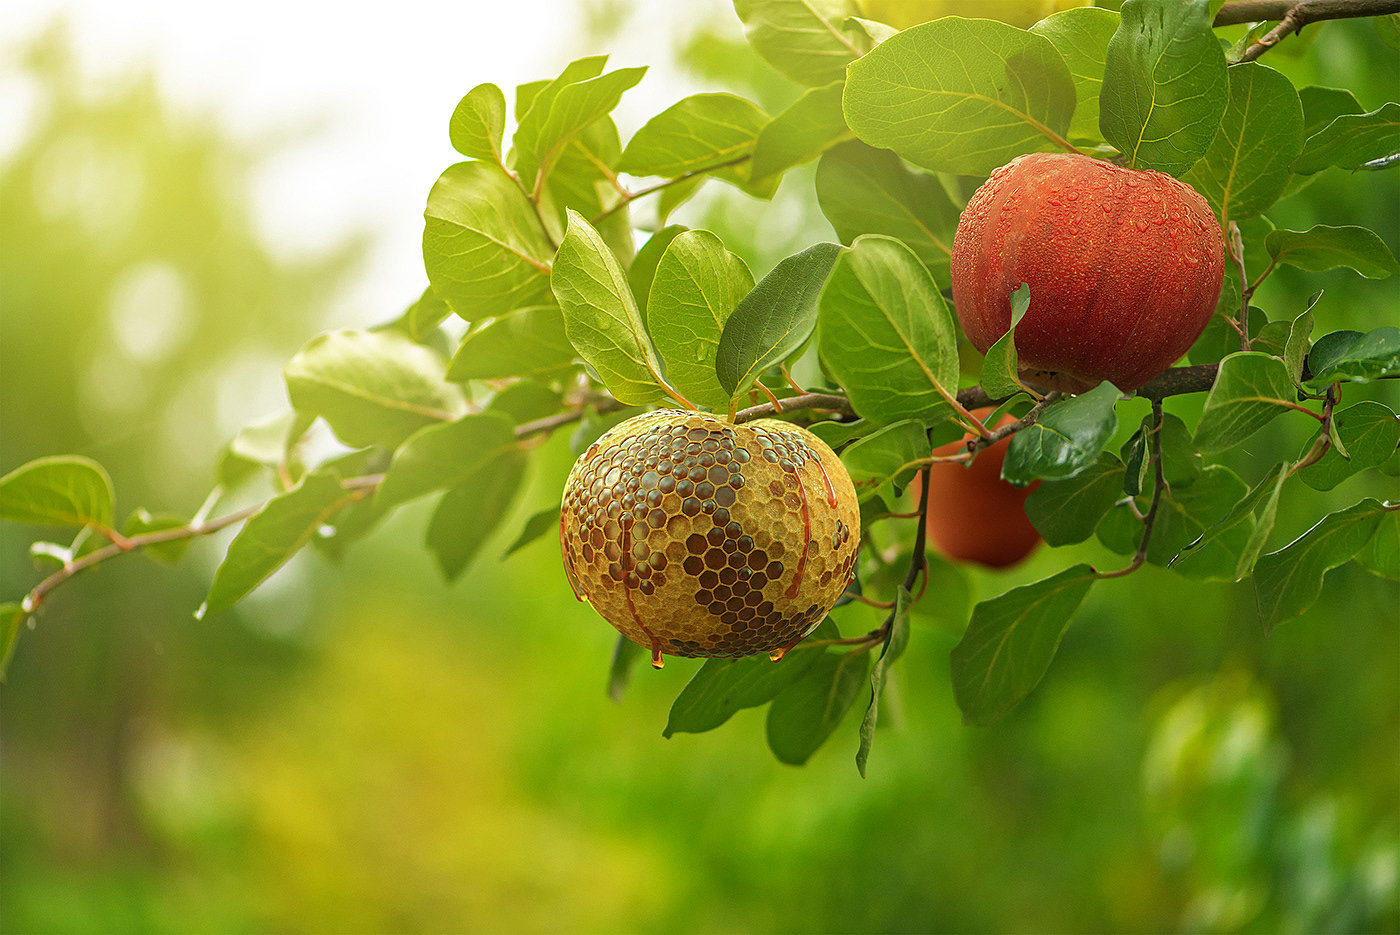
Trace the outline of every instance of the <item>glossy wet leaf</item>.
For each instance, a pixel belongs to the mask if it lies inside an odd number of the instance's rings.
[[[1261,557],[1256,565],[1253,579],[1257,606],[1266,630],[1270,630],[1284,620],[1302,613],[1315,603],[1321,594],[1324,577],[1329,570],[1348,561],[1366,545],[1378,528],[1385,511],[1378,501],[1368,498],[1348,508],[1328,515],[1305,533],[1280,550]]]
[[[845,390],[857,414],[880,425],[912,418],[930,424],[950,417],[951,409],[945,398],[955,396],[960,369],[952,314],[929,272],[909,248],[897,240],[879,235],[859,237],[838,259],[821,295],[820,353],[825,366]]]
[[[837,244],[819,243],[779,262],[739,303],[725,323],[715,357],[716,373],[722,388],[733,397],[748,390],[763,371],[776,366],[797,351],[810,337],[815,327],[822,288],[842,248]]]
[[[1134,0],[1124,5],[1119,26],[1107,48],[1100,108],[1100,128],[1104,138],[1126,156],[1131,167],[1156,169],[1178,176],[1204,156],[1219,126],[1229,98],[1229,84],[1224,53],[1211,28],[1207,0]]]
[[[445,381],[445,363],[437,353],[396,332],[343,330],[320,335],[303,347],[283,368],[291,403],[300,415],[325,419],[340,440],[351,447],[394,446],[420,428],[455,418],[465,409],[459,389]]]
[[[43,457],[26,463],[0,478],[0,519],[22,523],[81,527],[92,524],[110,528],[114,517],[114,497],[111,481],[103,467],[91,459],[72,455]]]
[[[618,262],[594,228],[579,213],[569,211],[568,232],[558,250],[551,285],[563,313],[566,336],[582,358],[588,362],[612,395],[624,403],[639,404],[658,400],[666,396],[657,381],[661,367],[630,288]]]
[[[1042,679],[1073,616],[1095,580],[1092,567],[1079,563],[1047,579],[1009,590],[999,596],[977,604],[964,635],[951,654],[954,693],[966,724],[983,725],[997,721],[1029,694]]]
[[[1060,149],[1076,103],[1076,88],[1066,63],[1048,39],[996,21],[950,17],[912,27],[883,42],[849,67],[844,102],[846,121],[858,138],[873,146],[891,149],[909,161],[934,170],[981,176],[1025,152]]]
[[[1035,423],[1012,436],[1002,468],[1002,478],[1018,486],[1025,486],[1037,478],[1058,479],[1073,477],[1093,464],[1118,427],[1114,407],[1121,394],[1111,383],[1104,382],[1086,393],[1054,403],[1046,408]]]

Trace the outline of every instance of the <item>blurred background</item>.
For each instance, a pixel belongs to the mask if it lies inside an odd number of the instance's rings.
[[[1395,931],[1400,925],[1400,651],[1395,586],[1349,564],[1331,573],[1318,605],[1265,640],[1247,586],[1190,583],[1150,567],[1092,592],[1040,688],[1001,724],[963,728],[949,687],[948,658],[974,601],[1082,560],[1120,564],[1094,542],[997,574],[945,568],[921,609],[864,781],[854,770],[855,722],[846,723],[804,769],[779,765],[764,748],[762,713],[749,710],[712,733],[661,739],[668,705],[699,663],[640,672],[620,706],[603,694],[614,632],[572,598],[549,537],[445,586],[421,543],[428,507],[419,503],[343,555],[304,554],[231,613],[193,620],[225,538],[195,546],[176,568],[141,557],[112,563],[64,587],[21,641],[0,699],[0,926],[6,932]],[[239,427],[286,407],[279,366],[316,331],[391,320],[422,291],[421,210],[429,185],[452,160],[446,120],[467,88],[553,77],[570,57],[610,51],[614,64],[653,66],[616,116],[625,135],[687,92],[732,89],[775,113],[798,93],[748,53],[728,3],[526,0],[495,6],[404,1],[370,18],[299,0],[202,7],[149,0],[19,1],[0,14],[0,474],[38,455],[75,452],[99,459],[114,477],[120,508],[193,513],[213,485],[222,447]],[[761,275],[780,257],[834,234],[814,208],[810,168],[792,173],[770,206],[713,185],[676,219],[715,230]],[[1372,109],[1400,88],[1400,63],[1365,21],[1315,27],[1265,59],[1301,84],[1348,86]],[[1357,178],[1332,170],[1269,213],[1279,226],[1364,223],[1400,252],[1397,172]],[[1281,269],[1257,298],[1273,318],[1292,318],[1320,287],[1319,329],[1391,325],[1400,309],[1396,288],[1343,271],[1311,277]],[[531,514],[555,501],[572,456],[562,435],[549,443],[493,553],[504,550]],[[1278,522],[1281,545],[1326,510],[1396,488],[1373,474],[1328,492],[1297,490]],[[38,580],[27,529],[0,526],[0,573],[8,600]],[[1232,454],[1246,482],[1306,442],[1302,419]],[[849,633],[869,625],[856,605],[840,621]],[[1119,415],[1126,430],[1143,415],[1130,402]]]

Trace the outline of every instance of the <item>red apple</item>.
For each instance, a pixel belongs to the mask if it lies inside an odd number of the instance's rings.
[[[960,218],[951,253],[952,290],[957,314],[971,343],[983,353],[1011,327],[1010,295],[1023,283],[1029,283],[1032,304],[1016,328],[1015,343],[1023,380],[1051,389],[1080,393],[1107,379],[1122,390],[1133,390],[1167,369],[1192,345],[1213,315],[1223,279],[1224,251],[1220,229],[1206,200],[1189,186],[1161,172],[1126,169],[1085,155],[1037,153],[1019,157],[995,171],[971,198]]]
[[[1024,502],[1039,481],[1021,489],[1001,479],[1001,468],[1010,438],[979,452],[969,467],[955,462],[933,464],[930,468],[931,480],[926,522],[928,537],[938,551],[950,559],[973,562],[995,568],[1010,566],[1026,558],[1042,539],[1025,515]],[[966,439],[936,448],[933,455],[952,455],[964,449]],[[1014,420],[1008,414],[997,424],[1002,425]],[[980,418],[992,410],[980,410],[974,413]]]

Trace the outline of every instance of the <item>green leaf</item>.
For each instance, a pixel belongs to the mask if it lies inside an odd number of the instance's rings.
[[[638,251],[627,272],[628,282],[639,310],[645,312],[657,266],[672,240],[688,228],[681,225],[672,225],[655,232]]]
[[[1342,114],[1308,139],[1301,154],[1292,162],[1291,171],[1302,174],[1312,174],[1330,167],[1355,169],[1367,162],[1400,151],[1400,103],[1390,101],[1377,110],[1363,114]]]
[[[1317,86],[1306,86],[1298,90],[1304,113],[1304,140],[1310,139],[1338,117],[1347,114],[1362,114],[1364,110],[1351,91],[1346,89]]]
[[[610,699],[619,704],[622,700],[627,686],[630,681],[633,668],[638,661],[647,654],[643,647],[620,635],[615,645],[610,665],[607,692]]]
[[[539,187],[538,179],[549,174],[554,163],[574,136],[615,109],[624,92],[637,84],[645,73],[646,67],[620,69],[583,80],[567,81],[562,77],[543,89],[520,119],[513,140],[516,172],[530,187]]]
[[[1355,554],[1355,560],[1374,574],[1392,580],[1400,580],[1400,511],[1388,510],[1383,514],[1371,539]]]
[[[419,298],[407,307],[399,318],[373,329],[377,331],[388,330],[398,331],[418,343],[428,343],[436,339],[437,328],[447,316],[451,314],[451,309],[433,291],[430,286],[423,290]]]
[[[566,335],[564,317],[559,307],[553,304],[524,308],[503,317],[490,319],[475,327],[465,336],[447,368],[446,379],[457,382],[498,379],[515,376],[528,377],[556,374],[574,363],[577,353]]]
[[[227,487],[235,487],[247,477],[253,466],[276,467],[288,460],[291,449],[307,430],[314,419],[289,411],[255,421],[239,430],[226,448],[219,467],[219,483]]]
[[[1072,478],[1042,482],[1027,498],[1024,509],[1028,519],[1050,546],[1055,547],[1082,542],[1089,538],[1103,516],[1123,493],[1124,464],[1112,454],[1102,453],[1094,463]]]
[[[820,298],[820,354],[825,367],[845,389],[855,412],[878,425],[913,418],[930,425],[951,415],[948,399],[956,394],[960,367],[952,315],[930,274],[914,253],[900,241],[880,235],[861,236],[837,259]]]
[[[526,546],[532,543],[549,532],[559,529],[561,508],[556,506],[535,513],[527,520],[519,535],[511,545],[500,555],[500,559],[504,560]]]
[[[1110,383],[1105,382],[1086,393],[1049,405],[1035,423],[1012,436],[1002,468],[1002,478],[1018,486],[1026,486],[1037,478],[1060,479],[1073,477],[1092,466],[1117,428],[1117,420],[1113,407],[1122,393]]]
[[[889,669],[903,654],[909,641],[909,616],[912,599],[908,590],[902,584],[896,591],[895,606],[892,610],[889,627],[880,655],[872,669],[870,676],[872,695],[859,729],[859,744],[856,756],[857,768],[863,778],[866,774],[866,767],[878,720],[879,704]]]
[[[842,108],[844,81],[836,81],[823,87],[810,89],[762,128],[756,139],[749,175],[752,180],[759,181],[815,159],[830,147],[852,136],[846,124]]]
[[[1400,373],[1400,328],[1388,327],[1367,332],[1339,331],[1325,335],[1315,342],[1308,356],[1308,367],[1310,374],[1306,381],[1307,385],[1320,388],[1338,380],[1365,383]]]
[[[1265,239],[1265,247],[1275,261],[1315,273],[1341,267],[1347,267],[1370,279],[1384,279],[1400,271],[1400,263],[1376,233],[1364,227],[1316,225],[1305,231],[1279,229],[1270,232]]]
[[[485,410],[507,416],[516,426],[559,413],[562,395],[556,388],[530,380],[517,380],[497,391],[491,398]]]
[[[0,603],[0,684],[5,681],[18,638],[24,623],[28,616],[20,603],[14,602]]]
[[[317,472],[306,475],[296,487],[267,501],[246,523],[230,544],[226,555],[216,570],[209,591],[197,616],[218,612],[230,607],[264,581],[309,542],[334,515],[363,494],[363,490],[353,491],[342,487],[341,477],[329,472]]]
[[[463,162],[449,167],[431,188],[426,206],[423,251],[425,269],[433,289],[463,320],[476,321],[547,301],[549,294],[549,263],[554,251],[528,198],[499,166],[484,162]]]
[[[554,293],[563,312],[566,335],[581,357],[591,365],[611,394],[624,403],[639,404],[665,398],[659,383],[660,365],[623,272],[613,254],[588,222],[573,210],[568,211],[568,231],[558,251],[551,280]]]
[[[751,155],[760,132],[769,121],[768,115],[752,101],[727,93],[708,93],[687,97],[650,120],[631,138],[622,154],[618,169],[631,175],[673,178],[690,173],[714,169],[716,176],[738,183],[747,180],[747,170],[727,164]]]
[[[723,388],[733,397],[747,391],[763,371],[780,363],[796,351],[807,341],[815,327],[822,288],[842,248],[836,244],[818,243],[779,262],[739,303],[724,325],[716,355],[716,373]]]
[[[1226,110],[1203,158],[1181,177],[1204,196],[1222,222],[1236,221],[1262,213],[1280,197],[1290,179],[1289,165],[1302,149],[1304,117],[1299,97],[1288,77],[1255,61],[1235,65],[1228,70],[1229,96]]]
[[[1203,468],[1201,455],[1193,446],[1191,431],[1179,417],[1166,412],[1163,418],[1161,433],[1164,476],[1167,484],[1178,487],[1189,485],[1199,478]],[[1144,426],[1150,426],[1151,415],[1144,417]]]
[[[1195,446],[1204,454],[1214,454],[1228,449],[1244,441],[1291,405],[1296,393],[1285,364],[1280,358],[1258,352],[1239,352],[1228,356],[1221,361],[1216,380],[1207,397],[1194,439]]]
[[[144,509],[137,509],[128,518],[122,528],[122,534],[128,538],[180,529],[189,524],[190,519],[174,514],[152,514]],[[182,559],[192,540],[191,536],[184,536],[166,541],[153,543],[143,547],[142,552],[152,558],[165,563],[176,563]]]
[[[472,88],[459,102],[452,115],[449,125],[449,135],[453,148],[468,158],[486,160],[500,164],[502,160],[502,145],[506,106],[504,93],[496,84],[484,83]]]
[[[851,11],[847,0],[734,0],[735,12],[744,24],[747,41],[760,56],[783,75],[804,86],[820,86],[842,78],[848,63],[866,51],[843,32],[840,25]]]
[[[1107,59],[1107,47],[1121,20],[1117,11],[1087,7],[1078,7],[1058,12],[1031,26],[1029,31],[1045,37],[1064,58],[1075,86],[1077,101],[1068,130],[1069,138],[1096,141],[1102,138],[1099,127],[1100,111],[1100,96]]]
[[[557,242],[563,237],[566,223],[566,208],[572,208],[588,218],[608,212],[598,223],[599,233],[625,267],[634,257],[635,245],[628,206],[623,204],[613,180],[622,149],[617,127],[611,118],[603,117],[576,134],[562,150],[541,194],[540,209],[547,221],[551,240]]]
[[[1242,495],[1244,483],[1220,465],[1211,465],[1204,494],[1184,497],[1189,523],[1177,524],[1178,529],[1169,530],[1162,548],[1148,558],[1161,558],[1165,552],[1175,550],[1175,555],[1166,562],[1175,570],[1188,577],[1238,581],[1249,574],[1273,527],[1282,488],[1289,476],[1291,464],[1281,463],[1272,468],[1255,486]],[[1199,524],[1195,538],[1183,543],[1174,540]],[[1172,490],[1174,500],[1183,500]]]
[[[1364,401],[1334,412],[1333,423],[1350,458],[1345,457],[1334,447],[1329,448],[1320,460],[1300,470],[1299,477],[1307,485],[1318,490],[1330,490],[1357,472],[1378,466],[1393,454],[1400,443],[1400,418],[1383,404],[1373,401]],[[1311,439],[1305,444],[1302,454],[1306,453],[1313,445]]]
[[[394,446],[422,427],[451,419],[462,412],[465,404],[458,389],[444,381],[444,363],[437,353],[395,332],[343,330],[322,334],[305,345],[284,367],[284,375],[293,407],[303,416],[323,418],[342,442],[352,447]]]
[[[1283,358],[1291,380],[1296,385],[1300,384],[1307,357],[1311,346],[1310,337],[1314,324],[1312,309],[1322,292],[1318,292],[1311,297],[1307,308],[1290,323],[1284,346]]]
[[[1011,317],[1011,327],[987,349],[980,377],[983,390],[993,399],[1013,395],[1025,390],[1018,377],[1019,365],[1014,340],[1014,329],[1029,308],[1031,299],[1029,284],[1024,282],[1010,295]]]
[[[856,140],[840,145],[821,156],[815,182],[820,208],[845,245],[865,233],[885,234],[903,241],[927,266],[941,289],[950,286],[950,251],[960,211],[935,176],[909,169],[892,151],[873,148]]]
[[[1220,465],[1210,465],[1193,484],[1181,487],[1168,487],[1164,492],[1146,557],[1151,564],[1167,566],[1190,543],[1201,537],[1204,531],[1225,516],[1248,492],[1248,486],[1232,472]],[[1193,577],[1228,578],[1249,533],[1248,528],[1240,527],[1206,549],[1193,565],[1183,565],[1179,570]],[[1140,546],[1144,525],[1125,504],[1109,511],[1097,527],[1097,539],[1109,549],[1123,555],[1133,555]],[[1143,500],[1138,499],[1139,509],[1146,509]]]
[[[434,491],[459,486],[485,465],[515,448],[516,442],[513,426],[506,416],[492,412],[483,412],[448,423],[428,427],[413,435],[398,448],[375,497],[375,503],[386,509]]]
[[[719,383],[714,365],[724,325],[740,301],[753,289],[754,279],[744,261],[727,251],[718,237],[707,230],[691,230],[674,237],[656,268],[649,295],[645,324],[664,363],[669,384],[693,402],[721,412],[729,406],[730,396]]]
[[[1223,50],[1211,29],[1206,0],[1128,0],[1123,5],[1121,23],[1108,47],[1101,100],[1100,128],[1104,138],[1128,157],[1131,168],[1151,168],[1178,175],[1193,166],[1206,152],[1216,134],[1229,99],[1229,82]]]
[[[798,647],[775,663],[763,654],[736,659],[709,658],[687,684],[673,703],[663,735],[668,738],[677,733],[701,733],[719,727],[738,711],[767,703],[807,673],[825,653]],[[836,636],[835,626],[829,620],[824,622],[806,639],[828,639]]]
[[[93,460],[78,456],[49,456],[27,462],[0,478],[0,519],[23,523],[80,527],[92,524],[110,528],[114,517],[114,497],[111,481],[104,468]]]
[[[966,724],[986,725],[1002,717],[1032,691],[1044,675],[1072,618],[1095,580],[1092,567],[1079,563],[1052,577],[1013,589],[977,605],[964,635],[951,654],[954,693]]]
[[[848,69],[844,106],[847,123],[859,138],[873,146],[891,149],[910,161],[935,170],[983,176],[1018,155],[1034,151],[1064,149],[1077,92],[1066,63],[1048,39],[996,21],[947,17],[907,29],[877,46]]]
[[[483,465],[444,495],[433,513],[426,535],[426,545],[435,557],[446,580],[454,581],[479,553],[509,511],[519,489],[529,459],[524,452],[513,450]]]
[[[1253,577],[1257,606],[1266,630],[1271,631],[1281,620],[1301,614],[1320,597],[1324,577],[1329,570],[1348,561],[1364,547],[1376,532],[1385,509],[1378,501],[1368,498],[1346,509],[1328,515],[1309,530],[1284,548],[1259,558]]]
[[[887,426],[854,442],[840,454],[860,500],[868,499],[887,483],[891,482],[898,487],[906,486],[916,470],[930,457],[932,446],[929,442],[926,428],[918,421],[908,420]]]
[[[802,677],[775,697],[770,705],[766,722],[767,743],[778,760],[791,765],[802,765],[820,748],[852,706],[864,685],[868,667],[867,654],[844,654],[824,652]]]

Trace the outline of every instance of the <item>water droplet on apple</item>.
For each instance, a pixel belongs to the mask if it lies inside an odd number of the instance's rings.
[[[1140,232],[1144,232],[1148,230],[1149,226],[1147,222],[1143,220],[1138,220],[1136,223],[1136,227]]]

